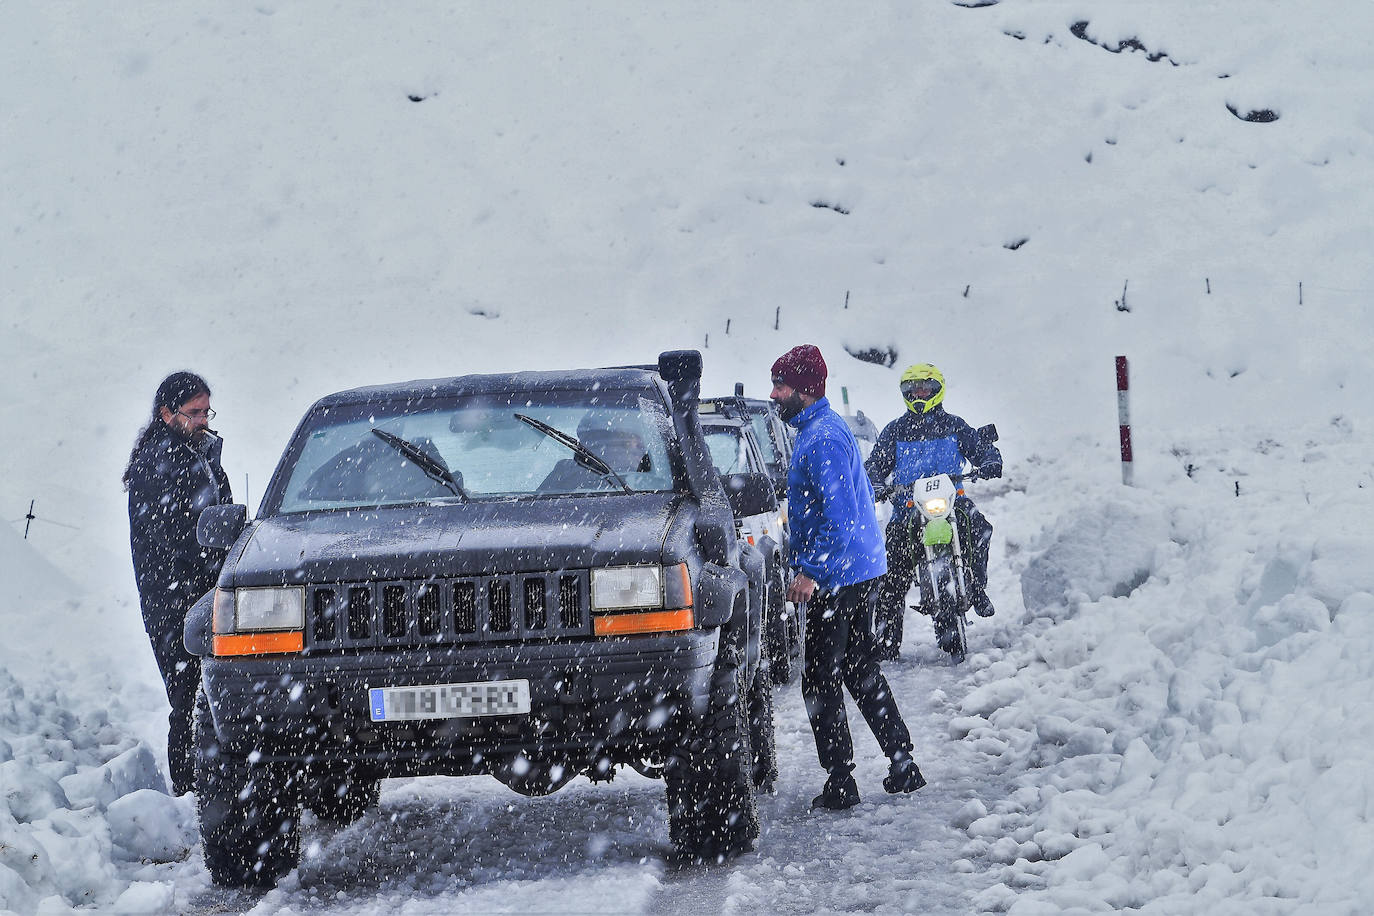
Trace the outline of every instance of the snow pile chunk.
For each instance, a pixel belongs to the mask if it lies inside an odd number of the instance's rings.
[[[155,862],[169,862],[184,859],[197,841],[193,803],[189,796],[180,799],[172,798],[162,792],[145,788],[123,796],[109,806],[108,818],[112,841],[116,851],[131,859]]]
[[[113,913],[130,916],[138,914],[161,914],[175,911],[174,890],[169,884],[146,882],[134,882],[116,899],[111,909]]]
[[[117,799],[141,789],[149,789],[166,793],[167,784],[151,750],[144,742],[137,745],[99,767],[80,771],[58,780],[68,797],[74,802],[90,801],[105,810]]]
[[[36,768],[16,760],[10,760],[0,765],[0,800],[20,823],[26,823],[38,820],[58,808],[65,808],[70,804],[60,785]]]
[[[1096,600],[1105,596],[1130,594],[1151,572],[1157,548],[1171,537],[1170,524],[1147,494],[1127,489],[1097,503],[1079,504],[1046,529],[1049,542],[1021,574],[1022,601],[1029,613],[1059,616],[1075,602]]]

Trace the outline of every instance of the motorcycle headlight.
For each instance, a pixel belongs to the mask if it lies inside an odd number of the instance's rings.
[[[633,567],[610,567],[593,569],[591,576],[591,597],[593,610],[608,610],[663,606],[662,568],[657,566],[637,566]]]
[[[301,629],[304,621],[304,587],[283,587],[279,588],[244,588],[236,590],[233,618],[235,631]]]
[[[949,506],[947,498],[942,497],[937,497],[927,500],[923,503],[923,507],[925,514],[931,517],[943,517],[948,511]]]

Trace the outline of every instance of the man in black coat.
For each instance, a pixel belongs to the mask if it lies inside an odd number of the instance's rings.
[[[200,672],[199,659],[185,650],[183,642],[183,623],[189,607],[215,585],[226,551],[201,547],[195,535],[199,515],[205,507],[233,501],[229,481],[220,463],[221,439],[207,426],[213,417],[208,386],[201,377],[189,372],[177,372],[164,379],[157,391],[151,420],[140,434],[123,477],[128,494],[131,548],[143,619],[170,703],[168,757],[174,793],[181,794],[193,790],[195,757],[191,725]]]

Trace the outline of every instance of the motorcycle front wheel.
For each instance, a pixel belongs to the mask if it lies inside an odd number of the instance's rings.
[[[967,644],[965,618],[968,591],[959,588],[954,578],[955,569],[949,557],[936,557],[937,562],[930,569],[935,588],[935,610],[933,621],[937,642],[940,648],[947,653],[955,664],[963,662],[967,654]]]

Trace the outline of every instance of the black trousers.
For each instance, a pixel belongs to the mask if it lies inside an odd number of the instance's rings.
[[[827,592],[817,589],[807,606],[802,693],[815,738],[820,765],[829,771],[852,768],[853,747],[844,704],[843,690],[847,688],[885,755],[891,757],[899,751],[912,752],[912,741],[889,686],[880,669],[872,627],[871,599],[876,579]]]
[[[194,790],[195,750],[192,731],[192,724],[196,694],[200,681],[200,660],[185,649],[183,639],[184,619],[189,607],[175,590],[166,596],[141,597],[143,619],[164,685],[170,706],[168,738],[168,757],[174,793],[179,794]]]
[[[893,520],[885,530],[888,570],[879,582],[876,612],[878,638],[881,645],[893,648],[901,647],[907,595],[915,580],[915,547],[905,523]],[[960,496],[956,501],[960,534],[960,545],[969,565],[970,577],[975,589],[985,590],[987,582],[987,570],[993,526],[970,499]]]

